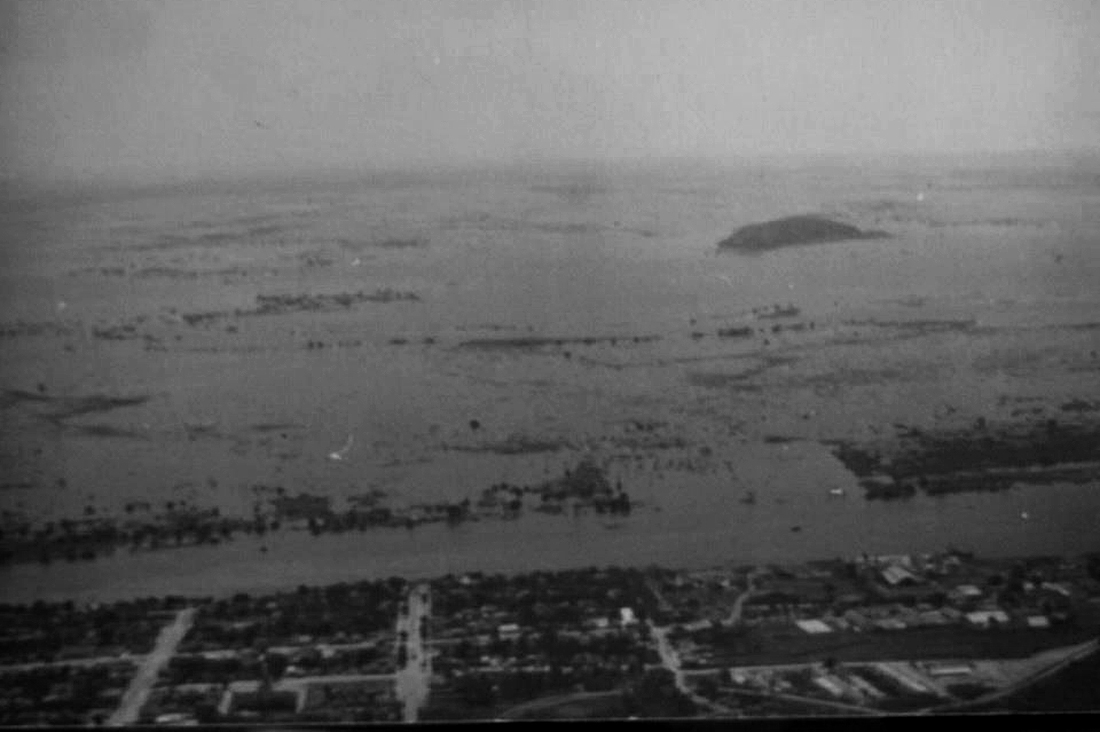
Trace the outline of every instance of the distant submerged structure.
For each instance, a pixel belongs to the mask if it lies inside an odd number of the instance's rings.
[[[800,215],[744,226],[717,244],[719,251],[734,251],[742,253],[759,253],[792,246],[851,240],[887,238],[889,233],[881,231],[865,231],[851,225],[814,215]]]

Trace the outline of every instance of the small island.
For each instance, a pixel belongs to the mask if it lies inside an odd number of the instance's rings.
[[[719,251],[735,251],[743,253],[759,253],[786,247],[849,240],[885,238],[891,236],[885,231],[865,231],[851,225],[814,215],[800,215],[744,226],[717,244]]]

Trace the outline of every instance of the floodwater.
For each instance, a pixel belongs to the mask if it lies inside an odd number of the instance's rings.
[[[625,520],[527,515],[520,519],[314,537],[290,531],[228,545],[106,557],[90,563],[0,567],[0,588],[12,599],[215,593],[386,575],[634,563],[681,566],[965,548],[988,554],[1100,550],[1100,481],[888,502],[869,501],[823,441],[889,435],[896,424],[933,428],[1010,420],[1022,404],[1056,416],[1059,404],[1100,393],[1100,168],[1026,165],[888,165],[599,167],[164,188],[59,199],[25,197],[4,203],[0,284],[0,470],[5,524],[121,513],[126,503],[181,501],[248,516],[259,484],[343,499],[377,487],[397,502],[473,499],[491,483],[537,483],[590,456],[643,505]],[[819,213],[893,234],[893,238],[790,248],[753,257],[716,252],[714,244],[740,225],[797,213]],[[466,341],[534,337],[563,340],[537,348],[469,348]],[[417,299],[367,299],[344,306],[325,296],[390,289]],[[502,455],[493,448],[519,437],[561,449]],[[256,297],[309,295],[306,305],[262,311]],[[765,329],[750,338],[717,338],[717,328]],[[795,318],[759,318],[776,304],[798,307]]]

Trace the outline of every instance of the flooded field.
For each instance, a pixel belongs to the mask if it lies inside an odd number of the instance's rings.
[[[1082,166],[965,168],[924,166],[586,168],[180,188],[6,201],[0,226],[0,500],[4,546],[32,542],[52,525],[109,522],[124,527],[191,510],[239,521],[272,514],[271,489],[322,498],[339,513],[371,491],[402,517],[428,503],[477,501],[491,485],[541,485],[588,460],[635,503],[627,516],[575,509],[555,514],[526,507],[503,517],[322,533],[294,526],[201,546],[120,547],[91,558],[49,557],[0,565],[0,587],[12,598],[208,593],[372,576],[655,562],[672,566],[967,548],[985,555],[1069,553],[1099,549],[1100,432],[1100,172]],[[735,230],[756,222],[806,213],[890,236],[742,254],[716,247]]]

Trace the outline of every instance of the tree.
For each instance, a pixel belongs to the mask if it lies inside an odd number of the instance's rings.
[[[217,723],[218,719],[217,705],[210,703],[201,703],[196,705],[193,709],[194,716],[197,722],[201,725]]]
[[[470,674],[456,680],[455,689],[467,704],[475,706],[489,706],[495,701],[497,696],[490,679],[483,674]]]
[[[706,676],[700,679],[697,688],[699,694],[707,699],[714,700],[719,695],[719,687],[717,682],[712,676]]]
[[[279,679],[284,675],[289,664],[288,659],[285,655],[278,653],[268,653],[265,658],[266,671],[271,679]]]

